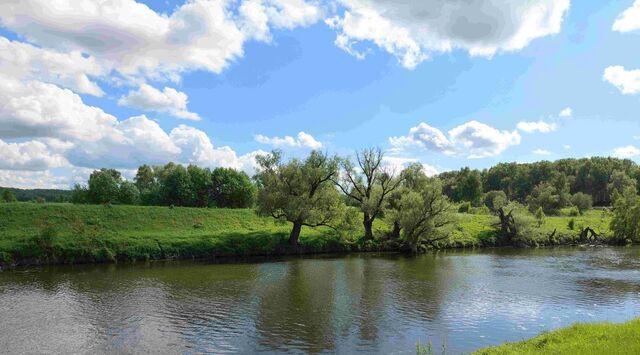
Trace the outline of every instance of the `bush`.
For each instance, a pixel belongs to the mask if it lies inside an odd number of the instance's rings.
[[[487,192],[484,198],[484,203],[486,207],[493,211],[496,211],[507,204],[508,200],[507,196],[504,191],[500,190],[495,191],[491,191]]]
[[[571,218],[568,223],[568,226],[569,230],[574,230],[575,226],[575,219],[573,218]]]
[[[567,216],[574,217],[579,216],[581,214],[578,208],[574,206],[570,208],[569,207],[567,214],[569,215]]]
[[[471,207],[472,207],[470,202],[464,202],[459,205],[458,210],[459,213],[469,213],[470,209],[471,211]]]
[[[589,209],[592,208],[593,201],[592,196],[581,192],[578,192],[572,196],[571,199],[571,203],[578,209],[580,214]]]

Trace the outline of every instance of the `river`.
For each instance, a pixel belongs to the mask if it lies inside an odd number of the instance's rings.
[[[28,268],[0,272],[0,353],[251,353],[255,352],[334,353],[414,353],[416,341],[431,341],[438,350],[444,342],[449,354],[471,351],[481,347],[529,338],[541,332],[579,322],[607,321],[620,322],[640,316],[640,247],[614,248],[492,249],[476,251],[445,251],[413,257],[394,255],[359,254],[355,255],[295,258],[243,263],[180,262]]]

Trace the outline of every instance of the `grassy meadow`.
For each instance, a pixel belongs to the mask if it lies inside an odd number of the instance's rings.
[[[363,243],[358,230],[352,233],[340,233],[328,228],[303,228],[299,248],[293,251],[286,242],[291,225],[278,223],[273,218],[258,217],[252,209],[228,209],[146,206],[104,205],[77,205],[65,203],[36,203],[16,202],[0,204],[0,264],[35,264],[125,261],[176,258],[209,258],[225,256],[239,256],[383,250],[394,250],[393,246],[381,240]],[[466,248],[500,245],[495,227],[496,217],[481,211],[457,214],[448,239],[437,243],[440,248]],[[544,236],[556,229],[555,242],[542,237],[533,245],[562,244],[575,239],[581,226],[589,226],[597,231],[606,233],[610,217],[607,212],[592,210],[581,216],[572,217],[564,216],[547,217],[540,228]],[[379,236],[391,227],[379,220],[375,227]],[[569,219],[574,219],[574,231],[569,228]]]
[[[526,341],[505,344],[498,346],[479,350],[473,354],[480,355],[502,355],[550,354],[558,355],[581,354],[640,354],[640,318],[626,323],[618,324],[605,323],[585,324],[578,324],[551,332],[547,332]]]

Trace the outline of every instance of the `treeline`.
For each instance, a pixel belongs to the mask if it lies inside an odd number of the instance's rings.
[[[614,194],[623,192],[627,187],[640,187],[640,167],[631,160],[612,158],[595,157],[582,159],[563,159],[551,162],[545,161],[530,163],[501,163],[483,171],[466,168],[440,174],[446,195],[455,202],[467,201],[476,206],[482,205],[484,195],[491,192],[503,191],[508,199],[525,204],[538,197],[549,200],[544,205],[545,211],[549,212],[571,205],[571,199],[576,193],[587,194],[595,206],[611,206]]]
[[[169,163],[163,166],[155,166],[143,165],[138,169],[133,182],[123,179],[120,172],[114,169],[103,169],[94,171],[89,177],[87,185],[76,184],[71,194],[71,202],[78,203],[109,204],[107,203],[201,207],[244,208],[253,207],[256,188],[246,173],[228,168],[216,168],[212,170],[192,165],[185,167],[179,164]]]
[[[0,201],[7,202],[19,201],[26,202],[30,201],[43,202],[49,201],[50,202],[66,202],[70,200],[71,196],[71,191],[67,190],[45,189],[24,189],[0,187]]]

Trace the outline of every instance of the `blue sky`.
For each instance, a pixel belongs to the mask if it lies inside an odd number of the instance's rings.
[[[37,187],[67,187],[86,178],[90,170],[104,166],[121,169],[130,177],[138,164],[174,161],[210,166],[230,166],[252,172],[254,155],[280,147],[288,156],[302,156],[315,148],[346,156],[363,147],[379,146],[386,150],[388,164],[396,166],[418,160],[432,173],[468,166],[482,169],[500,162],[614,155],[635,160],[640,156],[640,71],[640,5],[640,1],[602,1],[536,0],[520,6],[506,1],[492,0],[492,9],[484,9],[479,1],[453,8],[435,0],[431,6],[409,1],[406,10],[387,0],[306,1],[302,0],[185,1],[88,1],[87,11],[74,11],[35,0],[0,5],[0,35],[5,42],[0,48],[0,76],[8,82],[0,109],[0,150],[0,186]],[[444,18],[413,16],[419,7],[449,16]],[[51,56],[61,55],[58,66]],[[54,100],[61,107],[47,107]],[[459,23],[472,24],[458,30]],[[542,13],[540,21],[529,20]],[[166,36],[155,36],[166,29]]]

